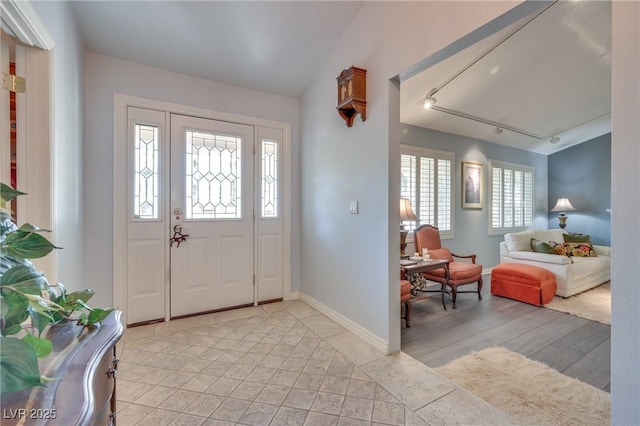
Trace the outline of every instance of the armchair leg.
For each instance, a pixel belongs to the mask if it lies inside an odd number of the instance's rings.
[[[450,285],[451,291],[452,305],[452,309],[457,309],[456,303],[457,295],[457,286],[455,285],[451,286]]]
[[[412,299],[408,300],[403,303],[405,307],[405,314],[404,318],[406,323],[406,328],[410,328],[411,324],[410,320],[412,309]]]
[[[482,300],[481,290],[483,285],[483,280],[481,277],[478,281],[478,294],[479,300]]]

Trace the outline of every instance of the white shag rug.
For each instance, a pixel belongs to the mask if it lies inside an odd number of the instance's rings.
[[[550,309],[568,313],[580,317],[606,324],[611,325],[611,298],[610,281],[594,288],[567,298],[556,296],[547,304],[543,306]]]
[[[544,364],[530,359],[501,347],[495,347],[476,352],[455,360],[444,366],[434,369],[436,372],[506,413],[521,425],[575,425],[584,426],[588,425],[601,426],[610,424],[610,395],[595,387],[564,375]]]

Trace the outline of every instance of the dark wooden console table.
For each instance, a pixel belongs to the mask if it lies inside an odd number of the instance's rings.
[[[123,333],[123,328],[120,311],[113,311],[106,319],[96,326],[82,327],[73,322],[54,325],[44,332],[53,344],[53,352],[41,361],[41,372],[47,377],[59,379],[50,383],[45,387],[36,387],[22,391],[2,395],[1,425],[49,425],[72,426],[115,425],[116,417],[116,374],[118,361],[116,357],[115,345]]]
[[[408,275],[411,274],[425,272],[432,270],[443,269],[445,270],[445,282],[441,284],[440,290],[419,290],[424,293],[435,292],[441,293],[441,297],[443,308],[447,311],[444,296],[447,291],[446,288],[448,284],[449,276],[449,261],[440,259],[432,259],[428,261],[421,261],[423,260],[407,262],[405,259],[401,263],[401,269],[405,279],[408,279]]]

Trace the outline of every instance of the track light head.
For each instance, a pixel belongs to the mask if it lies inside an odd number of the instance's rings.
[[[549,142],[553,144],[554,144],[560,141],[560,137],[556,136],[554,136],[550,138]]]
[[[503,133],[503,128],[499,126],[496,126],[495,131],[496,134],[500,134]]]
[[[426,109],[430,109],[437,101],[437,99],[436,98],[432,96],[427,96],[422,102],[423,108]]]

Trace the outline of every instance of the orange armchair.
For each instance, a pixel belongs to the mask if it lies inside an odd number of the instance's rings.
[[[442,247],[441,240],[438,228],[430,225],[422,225],[414,231],[414,243],[416,248],[416,252],[421,253],[423,248],[427,248],[430,256],[433,258],[449,260],[449,278],[448,285],[451,289],[452,307],[456,310],[456,299],[458,293],[477,293],[479,300],[482,300],[481,290],[483,282],[482,277],[482,265],[476,263],[476,254],[462,256],[452,253],[446,248]],[[423,273],[421,274],[427,279],[441,283],[445,283],[445,273],[444,268]],[[477,291],[470,290],[464,291],[458,291],[458,286],[466,285],[475,283],[477,281]],[[461,259],[470,259],[471,263],[467,262],[454,260],[454,257]]]

